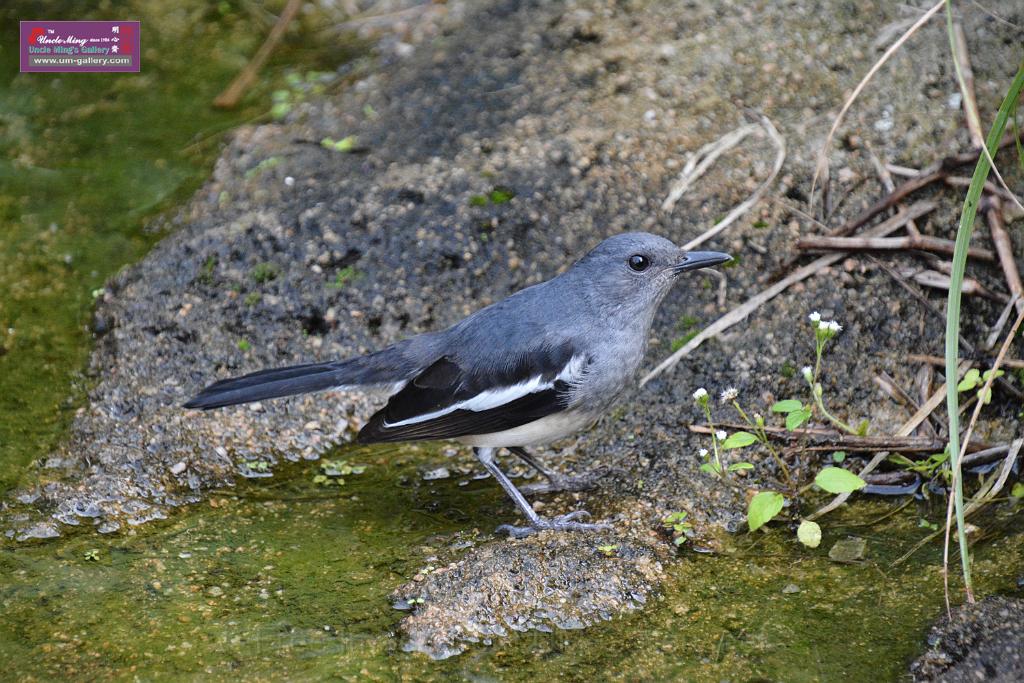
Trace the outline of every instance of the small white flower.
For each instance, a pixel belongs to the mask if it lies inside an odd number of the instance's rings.
[[[699,449],[699,454],[701,458],[705,458],[707,457],[709,453],[708,449],[704,448]]]
[[[705,388],[701,387],[694,391],[692,395],[695,400],[699,401],[706,398],[708,396],[708,392]]]
[[[284,184],[289,187],[293,187],[295,183],[295,179],[291,176],[286,176],[284,179]]]
[[[727,437],[727,433],[723,430],[718,430],[715,435],[718,440],[720,441],[724,441]]]
[[[801,371],[803,376],[809,381],[810,381],[813,375],[813,371],[811,366],[804,366]]]
[[[818,323],[821,319],[821,315],[819,312],[815,311],[808,316],[812,323]]]
[[[828,323],[829,331],[833,333],[838,333],[843,329],[840,323],[834,320]]]
[[[733,400],[737,398],[738,394],[738,390],[734,387],[730,387],[720,392],[720,400],[723,404]]]
[[[828,331],[830,323],[827,321],[819,321],[818,324],[818,329],[822,331]]]

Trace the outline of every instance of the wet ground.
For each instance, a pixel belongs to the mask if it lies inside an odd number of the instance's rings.
[[[895,508],[862,503],[831,518],[821,547],[811,552],[782,530],[737,538],[725,554],[684,553],[667,564],[662,584],[637,608],[584,630],[562,630],[538,616],[540,628],[470,646],[465,653],[440,662],[406,651],[399,596],[481,547],[495,546],[489,529],[506,504],[486,479],[460,487],[458,479],[421,481],[422,462],[436,463],[437,454],[413,451],[402,456],[356,447],[336,455],[369,467],[339,488],[312,483],[319,469],[312,463],[294,468],[291,476],[244,485],[164,522],[150,524],[127,536],[103,537],[84,532],[62,541],[6,548],[0,556],[5,583],[0,596],[5,618],[0,629],[0,657],[16,664],[19,680],[167,678],[226,680],[366,679],[373,680],[595,680],[614,672],[623,680],[704,680],[868,681],[903,679],[908,661],[924,648],[927,623],[943,609],[938,548],[930,547],[895,568],[892,563],[923,535],[917,523],[922,511],[913,504],[878,524],[866,524]],[[979,591],[1013,593],[1020,571],[1004,558],[1024,552],[1024,538],[1018,533],[982,545],[975,563]],[[838,564],[827,559],[833,542],[852,536],[867,541],[866,558],[854,564]],[[1020,528],[1021,514],[986,518],[987,528]],[[594,540],[591,561],[610,567],[628,560],[601,552]],[[423,591],[414,611],[427,614],[435,598]]]
[[[884,369],[909,387],[917,370],[904,362],[907,350],[941,353],[942,321],[911,300],[877,266],[853,259],[797,287],[630,399],[586,436],[554,447],[551,462],[571,472],[610,468],[598,492],[545,500],[549,512],[584,507],[617,524],[609,535],[539,535],[521,542],[496,540],[489,530],[514,519],[509,505],[464,454],[425,449],[335,452],[365,420],[372,398],[328,394],[202,414],[178,409],[181,400],[214,378],[276,364],[345,356],[453,322],[478,306],[553,275],[604,235],[639,227],[685,242],[744,197],[770,167],[772,149],[758,140],[727,156],[671,214],[656,209],[689,152],[742,123],[748,106],[768,114],[787,138],[789,155],[776,196],[710,246],[739,256],[720,301],[717,281],[695,278],[663,307],[648,358],[652,365],[680,340],[760,289],[800,233],[819,230],[785,205],[806,208],[812,163],[836,104],[874,58],[869,40],[906,17],[893,7],[695,5],[682,12],[660,3],[498,3],[452,12],[445,30],[401,60],[389,53],[354,70],[338,91],[297,103],[282,123],[241,128],[187,206],[157,225],[174,233],[103,287],[91,322],[88,289],[137,253],[112,242],[113,258],[78,283],[69,325],[48,328],[80,355],[51,354],[63,383],[84,359],[87,321],[96,336],[88,401],[77,411],[67,439],[49,451],[73,410],[54,422],[52,408],[67,392],[31,392],[38,343],[0,358],[23,378],[5,394],[23,401],[5,427],[23,435],[6,443],[20,484],[3,526],[12,538],[71,536],[39,545],[8,543],[1,556],[15,578],[2,597],[16,627],[4,644],[40,678],[62,665],[114,676],[132,664],[144,671],[280,677],[285,672],[492,676],[549,673],[579,679],[626,665],[636,677],[823,679],[841,672],[856,680],[904,672],[942,602],[934,547],[895,570],[890,561],[928,532],[917,525],[939,513],[912,505],[880,525],[857,529],[870,548],[867,562],[847,567],[826,560],[830,544],[890,508],[882,502],[825,519],[826,542],[815,552],[797,547],[784,523],[767,536],[725,536],[742,528],[745,493],[700,473],[692,389],[737,386],[748,408],[799,392],[798,368],[812,360],[813,339],[802,322],[812,309],[846,326],[825,362],[828,399],[851,422],[869,416],[874,434],[891,430],[908,416],[874,391],[872,376]],[[918,166],[965,146],[937,24],[898,57],[854,111],[849,126],[887,160]],[[977,569],[981,593],[1013,591],[1020,571],[1017,507],[1007,503],[984,522]],[[1012,69],[1001,52],[1013,29],[981,14],[968,20],[983,111],[989,113]],[[879,193],[865,148],[847,139],[835,148],[837,223]],[[697,546],[720,551],[677,560],[659,519],[685,509],[697,528]],[[312,483],[321,454],[370,465],[337,490]],[[995,442],[1015,432],[1019,408],[999,393],[980,432]],[[930,233],[950,237],[960,197],[942,190]],[[1000,307],[971,301],[966,328],[986,331]],[[756,456],[751,486],[778,476],[764,454]],[[407,644],[436,656],[465,652],[441,665],[400,651]],[[139,253],[149,243],[135,221],[122,224]],[[426,485],[422,471],[443,465],[453,476]],[[975,275],[999,287],[999,272],[981,267]],[[342,151],[320,143],[352,137]],[[392,603],[414,608],[406,619]]]

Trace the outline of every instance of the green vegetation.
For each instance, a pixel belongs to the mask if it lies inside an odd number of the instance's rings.
[[[506,203],[512,200],[516,195],[515,191],[505,186],[495,186],[490,192],[485,195],[473,195],[469,198],[468,202],[470,206],[479,207],[483,207],[489,204],[498,205]]]
[[[946,313],[945,356],[946,377],[958,377],[960,319],[962,288],[971,237],[982,192],[991,168],[990,158],[996,155],[1010,115],[1024,89],[1024,63],[1022,63],[1007,91],[985,143],[988,153],[979,156],[963,205],[955,243]],[[954,493],[953,497],[961,559],[961,567],[968,598],[973,600],[970,558],[965,521],[962,478],[960,474],[960,456],[959,390],[951,380],[947,385],[947,410],[949,426],[949,451],[952,455],[951,466]],[[956,54],[951,4],[946,2],[947,26],[954,64],[961,90],[965,90],[964,79]]]
[[[352,475],[358,475],[364,473],[366,469],[366,465],[351,465],[345,460],[325,460],[318,465],[319,473],[312,478],[313,483],[323,486],[343,486],[346,482],[344,477]]]
[[[246,171],[244,178],[247,180],[251,180],[264,172],[273,168],[280,164],[282,160],[281,157],[275,156],[271,156],[261,161],[254,167]]]
[[[749,429],[736,431],[731,434],[716,428],[712,417],[710,395],[702,386],[692,394],[707,419],[712,445],[712,452],[701,448],[702,471],[721,478],[725,484],[739,485],[729,479],[728,474],[754,469],[751,462],[739,461],[723,465],[722,453],[758,445],[767,451],[776,464],[790,494],[798,494],[814,486],[824,491],[835,494],[852,492],[864,487],[867,483],[857,475],[843,468],[828,466],[818,472],[813,482],[799,489],[785,462],[769,437],[764,416],[757,412],[750,414],[739,402],[737,389],[729,388],[721,392],[720,402],[732,407]],[[828,411],[824,403],[824,391],[820,379],[823,355],[829,343],[841,332],[842,326],[837,321],[825,321],[816,311],[808,315],[815,338],[815,365],[805,367],[800,371],[808,386],[812,401],[806,403],[798,399],[786,399],[775,402],[770,408],[770,414],[785,415],[784,428],[792,433],[800,430],[814,415],[820,415],[845,433],[861,436],[866,435],[869,424],[865,419],[855,430]],[[787,500],[783,494],[769,489],[757,491],[748,503],[747,518],[749,529],[753,531],[765,525],[781,512]],[[798,528],[798,539],[805,543],[821,537],[817,524],[809,523]],[[837,458],[833,455],[833,463],[843,462],[845,454]]]
[[[268,262],[263,262],[253,267],[250,271],[250,278],[259,284],[264,284],[277,278],[279,274],[279,270],[277,266]]]
[[[321,140],[321,146],[332,151],[343,153],[352,152],[355,148],[357,140],[354,136],[347,136],[336,141],[330,137],[326,137]]]
[[[333,281],[327,285],[329,287],[339,289],[343,288],[347,284],[360,278],[363,275],[353,266],[347,266],[338,270]]]
[[[684,543],[688,537],[693,536],[693,528],[691,523],[687,521],[688,513],[685,511],[676,511],[665,516],[662,521],[663,528],[671,532],[674,544],[678,546]]]
[[[337,74],[332,72],[317,71],[313,70],[302,74],[296,71],[289,72],[285,77],[286,88],[281,88],[273,91],[271,95],[272,104],[270,114],[275,120],[283,119],[292,111],[295,105],[304,101],[310,97],[322,95],[326,90],[327,86],[336,80]]]

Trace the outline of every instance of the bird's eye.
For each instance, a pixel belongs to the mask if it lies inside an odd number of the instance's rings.
[[[628,264],[631,269],[637,272],[645,271],[650,265],[650,260],[645,256],[639,254],[635,254],[628,258]]]

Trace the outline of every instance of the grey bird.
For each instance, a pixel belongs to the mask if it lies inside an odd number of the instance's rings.
[[[607,528],[607,524],[576,521],[590,515],[582,510],[551,518],[541,517],[495,462],[496,450],[505,448],[539,471],[549,481],[546,491],[583,488],[586,483],[564,478],[543,468],[524,448],[549,443],[588,427],[607,411],[633,381],[643,358],[656,309],[682,273],[724,263],[732,257],[719,252],[685,252],[669,240],[647,233],[623,233],[604,240],[565,272],[545,282],[524,289],[474,313],[445,331],[424,333],[361,357],[261,371],[213,383],[183,407],[208,409],[323,390],[382,389],[388,394],[387,404],[373,415],[357,436],[359,443],[454,440],[473,447],[479,461],[513,500],[527,520],[527,526],[500,525],[498,531],[520,538],[543,529],[582,530]]]

